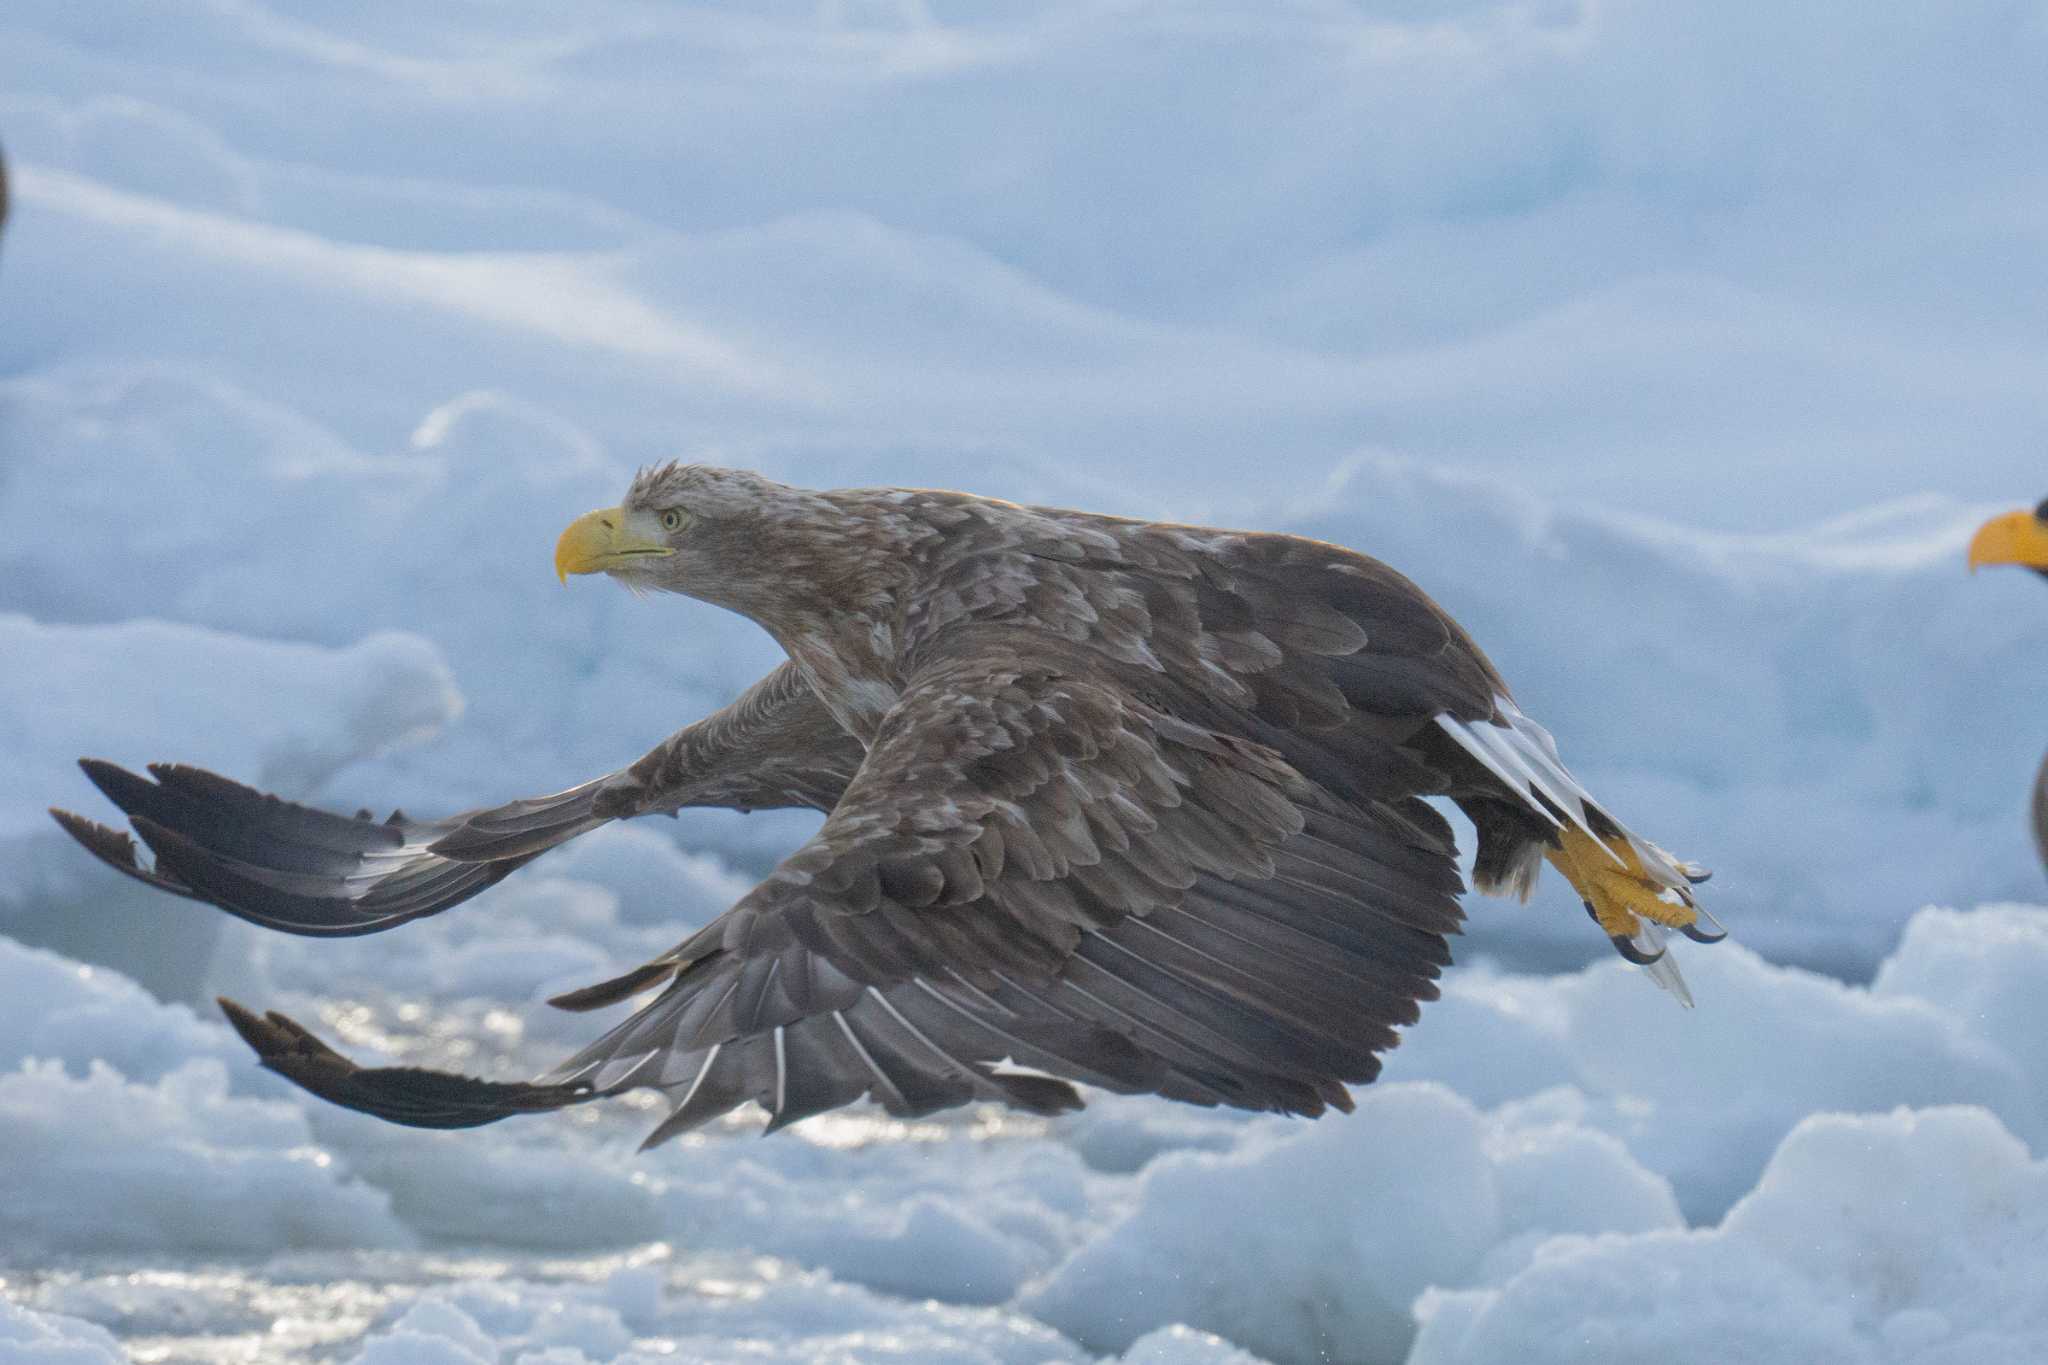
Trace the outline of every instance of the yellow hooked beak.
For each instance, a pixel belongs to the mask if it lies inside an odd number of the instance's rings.
[[[2048,529],[2039,518],[2027,511],[2015,511],[1991,519],[1976,532],[1968,548],[1968,565],[1973,572],[1982,565],[2011,564],[2048,570]]]
[[[669,556],[675,552],[667,544],[638,534],[628,528],[628,515],[622,506],[589,512],[573,521],[559,538],[555,554],[555,566],[560,580],[565,583],[568,575],[608,572],[640,558]]]

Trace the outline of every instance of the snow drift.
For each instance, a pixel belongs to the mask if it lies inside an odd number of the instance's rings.
[[[1082,1351],[1149,1350],[1140,1339],[1176,1324],[1208,1330],[1271,1360],[1400,1361],[1486,1359],[1586,1308],[1588,1331],[1612,1334],[1617,1358],[1677,1349],[1686,1338],[1764,1340],[1766,1326],[1704,1330],[1765,1302],[1804,1316],[1795,1351],[1753,1359],[1933,1359],[1994,1329],[2024,1343],[2044,1329],[2023,1307],[1979,1312],[1969,1303],[2032,1302],[1998,1289],[1993,1264],[2025,1276],[2041,1167],[2026,1152],[2048,1124],[2038,1053],[2039,972],[2048,952],[2048,909],[2003,906],[1919,914],[1871,987],[1848,986],[1735,949],[1707,955],[1699,1010],[1683,1014],[1620,963],[1545,978],[1458,969],[1353,1115],[1309,1124],[1098,1097],[1095,1110],[1055,1124],[968,1112],[956,1122],[903,1124],[861,1111],[812,1120],[765,1144],[730,1128],[642,1157],[631,1152],[638,1114],[600,1112],[452,1134],[399,1129],[315,1103],[257,1070],[225,1028],[104,972],[1,942],[0,1144],[17,1184],[0,1201],[8,1245],[77,1251],[482,1245],[584,1257],[665,1242],[692,1257],[677,1283],[694,1283],[719,1258],[772,1257],[815,1278],[774,1282],[938,1301],[995,1315],[923,1323],[943,1343],[961,1322],[1011,1334],[1027,1313]],[[412,1007],[360,1005],[329,1015],[358,1051],[462,1045],[454,1060],[483,1068],[523,1053],[518,1014],[476,1018],[458,1000],[425,1044],[381,1031]],[[485,1333],[500,1346],[562,1344],[607,1361],[648,1336],[691,1340],[672,1316],[548,1344],[501,1325]],[[76,1285],[26,1301],[36,1311],[110,1312]],[[533,1313],[563,1289],[481,1286]],[[817,1348],[795,1308],[771,1339]],[[1735,1291],[1769,1274],[1780,1287],[1764,1301]],[[1953,1301],[1945,1284],[1992,1277]],[[385,1337],[434,1336],[422,1319]]]

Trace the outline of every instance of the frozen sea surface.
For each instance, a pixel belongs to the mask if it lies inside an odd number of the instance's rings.
[[[1535,1359],[1927,1362],[2048,1356],[2042,1310],[2048,913],[2020,810],[2041,747],[2048,596],[2025,574],[1964,576],[1961,546],[1982,514],[2040,496],[2048,301],[2047,23],[2004,0],[1769,6],[1749,3],[947,4],[354,3],[311,11],[247,0],[16,0],[0,9],[0,127],[14,190],[0,273],[0,1361],[786,1361],[1475,1362]],[[1295,530],[1380,554],[1468,623],[1588,784],[1648,835],[1717,869],[1711,900],[1737,942],[1685,958],[1701,1007],[1685,1015],[1609,956],[1555,885],[1525,908],[1475,900],[1459,968],[1351,1117],[1305,1125],[1111,1098],[1054,1125],[980,1110],[910,1125],[856,1110],[758,1142],[740,1124],[636,1157],[652,1115],[631,1103],[457,1135],[399,1130],[316,1104],[257,1070],[203,1000],[215,990],[298,1013],[358,1054],[516,1076],[558,1059],[593,1028],[539,1003],[676,941],[806,833],[805,817],[707,816],[593,834],[452,914],[363,941],[284,940],[118,881],[63,840],[43,808],[104,809],[72,760],[189,760],[328,806],[438,813],[560,787],[618,765],[766,671],[770,642],[711,608],[552,582],[547,549],[569,516],[616,499],[635,465],[672,456],[746,465],[802,483],[934,484],[1129,514]]]
[[[654,1116],[635,1103],[455,1134],[399,1129],[317,1103],[256,1068],[225,1027],[105,971],[0,941],[0,1284],[0,1360],[122,1359],[181,1361],[701,1360],[1224,1361],[1229,1347],[1277,1362],[1510,1361],[1532,1340],[1556,1342],[1557,1359],[1929,1361],[2048,1351],[2048,1324],[2028,1287],[2048,1272],[2048,1110],[2039,982],[2048,970],[2048,907],[1922,911],[1870,986],[1850,986],[1734,948],[1698,958],[1699,1010],[1685,1015],[1619,962],[1543,977],[1460,968],[1352,1116],[1293,1122],[1101,1096],[1083,1113],[1050,1123],[983,1109],[907,1124],[857,1108],[762,1141],[741,1121],[638,1156],[632,1145]],[[540,1049],[514,1010],[420,993],[344,1002],[279,988],[280,1001],[309,1012],[357,1052],[496,1071]]]

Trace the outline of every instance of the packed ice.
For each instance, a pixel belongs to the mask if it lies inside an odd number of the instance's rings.
[[[0,10],[0,127],[12,204],[0,244],[0,1361],[597,1365],[661,1360],[1425,1364],[1563,1361],[1952,1362],[2046,1355],[2048,906],[2022,809],[2047,734],[2034,681],[2048,652],[2048,593],[2025,573],[1963,574],[1962,545],[1985,514],[2040,498],[2048,201],[2039,125],[2048,25],[2001,0],[1815,6],[1474,3],[1025,5],[359,4],[304,14],[258,0],[17,0]],[[539,1072],[603,1024],[542,1003],[668,947],[741,895],[814,816],[702,814],[599,830],[450,913],[362,940],[283,938],[115,877],[64,838],[45,808],[107,813],[73,760],[188,761],[327,808],[432,815],[561,788],[626,762],[766,671],[774,645],[737,617],[552,578],[547,553],[560,526],[668,456],[744,465],[800,483],[937,485],[1134,515],[1288,530],[1351,544],[1399,566],[1470,628],[1588,786],[1638,830],[1718,873],[1702,891],[1735,940],[1684,959],[1698,1008],[1683,1012],[1608,952],[1554,877],[1527,907],[1473,898],[1458,963],[1353,1114],[1306,1123],[1109,1096],[1054,1122],[978,1108],[910,1124],[858,1107],[759,1141],[734,1124],[638,1155],[652,1113],[635,1100],[455,1134],[398,1128],[316,1102],[257,1067],[209,996],[289,1009],[357,1057],[509,1077]]]

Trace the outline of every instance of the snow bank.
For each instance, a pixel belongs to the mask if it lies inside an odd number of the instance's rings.
[[[1880,967],[1871,989],[1875,997],[1935,1000],[1995,1046],[2027,1082],[2033,1108],[1998,1108],[2004,1123],[2036,1150],[2048,1152],[2048,1036],[2039,1023],[2042,983],[2048,980],[2048,917],[2032,906],[1998,905],[1967,912],[1931,907],[1910,919],[1897,949]]]
[[[158,619],[98,624],[50,624],[0,611],[0,777],[0,931],[119,968],[168,998],[193,996],[222,929],[217,913],[197,914],[101,868],[52,825],[44,808],[55,804],[105,819],[108,804],[74,766],[81,756],[105,757],[132,767],[167,757],[166,736],[180,736],[175,756],[293,795],[315,791],[348,764],[424,738],[459,715],[463,703],[440,651],[416,635],[377,631],[341,648],[261,640]],[[133,579],[123,574],[102,585],[113,595],[127,582],[161,577],[136,564]],[[158,518],[139,517],[145,526],[175,525],[175,501],[167,499]],[[121,529],[108,539],[130,538],[141,553],[152,537]],[[59,507],[38,516],[76,510],[76,524],[95,522],[85,507]],[[112,596],[101,605],[110,616],[124,610]],[[0,494],[0,516],[21,505]],[[96,567],[119,570],[118,555]],[[93,475],[74,486],[82,497]]]
[[[0,836],[15,840],[44,830],[52,801],[94,811],[103,800],[77,772],[38,791],[28,778],[47,780],[84,754],[133,764],[157,757],[166,735],[191,735],[182,760],[235,772],[256,785],[296,792],[315,790],[347,763],[430,735],[461,712],[461,698],[438,650],[416,635],[377,633],[343,649],[261,641],[194,626],[149,619],[104,625],[56,625],[0,614],[0,654],[19,665],[0,672],[0,704],[10,721],[5,762],[12,774],[0,807]]]
[[[264,1254],[304,1246],[396,1246],[411,1241],[380,1192],[341,1177],[330,1156],[314,1146],[303,1112],[294,1105],[232,1097],[223,1066],[193,1061],[150,1086],[129,1082],[102,1063],[75,1077],[56,1062],[31,1062],[0,1076],[0,1234],[13,1256],[175,1249],[205,1253]]]
[[[193,352],[292,389],[366,427],[472,387],[584,390],[576,413],[651,442],[657,426],[778,453],[832,444],[896,458],[905,448],[1104,464],[1103,476],[1232,484],[1247,450],[1311,470],[1360,438],[1500,471],[1538,465],[1570,495],[1713,509],[1782,525],[1946,481],[1986,498],[2028,478],[2040,235],[2031,118],[2047,38],[1997,0],[1783,13],[1693,1],[1650,12],[1483,3],[1273,12],[1228,1],[1163,10],[1061,3],[967,15],[875,6],[657,10],[614,0],[587,6],[571,36],[531,4],[433,22],[360,11],[311,21],[246,10],[135,15],[84,28],[58,3],[12,6],[0,42],[1,110],[21,179],[3,303],[9,318],[76,353]],[[1899,116],[1896,93],[1956,114],[1937,128]],[[1956,411],[1970,411],[1971,469],[1956,462]]]
[[[1180,1325],[1149,1332],[1133,1344],[1118,1360],[1124,1365],[1261,1365],[1257,1358],[1219,1337]]]
[[[2048,1270],[2048,1167],[1982,1109],[1950,1108],[1860,1116],[1820,1114],[1804,1119],[1777,1150],[1757,1187],[1713,1230],[1557,1239],[1538,1248],[1530,1264],[1495,1287],[1427,1292],[1417,1307],[1423,1325],[1409,1365],[1612,1360],[1897,1363],[2036,1359],[2048,1350],[2038,1288]]]
[[[1387,1061],[1386,1079],[1437,1079],[1484,1105],[1514,1101],[1528,1111],[1605,1130],[1624,1140],[1640,1162],[1670,1179],[1689,1218],[1714,1220],[1752,1185],[1777,1141],[1800,1117],[1817,1109],[1880,1110],[1898,1104],[1982,1103],[2031,1132],[2040,1098],[2038,1076],[2008,1051],[2004,1035],[1941,999],[1848,986],[1801,969],[1773,966],[1734,944],[1689,956],[1686,968],[1702,1005],[1694,1012],[1677,1011],[1618,962],[1548,979],[1457,975]],[[2000,927],[1994,917],[1982,926],[1995,937]]]
[[[1525,1128],[1489,1119],[1447,1090],[1431,1086],[1393,1086],[1364,1092],[1356,1115],[1304,1126],[1271,1124],[1226,1155],[1178,1154],[1155,1161],[1138,1179],[1135,1207],[1020,1299],[1025,1307],[1095,1350],[1122,1348],[1153,1325],[1181,1320],[1278,1359],[1398,1360],[1413,1329],[1408,1305],[1428,1285],[1467,1283],[1511,1241],[1556,1232],[1638,1231],[1681,1226],[1669,1186],[1637,1165],[1618,1141],[1567,1126]]]
[[[527,1365],[646,1365],[678,1358],[710,1365],[851,1360],[949,1365],[1079,1365],[1096,1359],[1044,1326],[1014,1313],[893,1301],[772,1260],[692,1259],[669,1264],[663,1255],[584,1283],[507,1280],[453,1284],[412,1297],[366,1340],[349,1365],[490,1365],[515,1360]],[[1176,1325],[1149,1334],[1116,1360],[1124,1365],[1261,1365],[1255,1357],[1208,1333]]]
[[[130,980],[110,971],[0,939],[0,1067],[14,1067],[31,1058],[59,1061],[76,1074],[101,1061],[133,1080],[154,1082],[197,1057],[240,1062],[242,1052],[217,1024],[200,1021],[186,1005],[162,1005]]]
[[[137,686],[127,675],[89,676],[20,761],[13,791],[18,821],[35,824],[49,800],[87,801],[67,764],[82,751],[135,759],[179,758],[338,804],[448,811],[563,787],[631,760],[674,729],[728,699],[772,663],[773,642],[730,614],[664,601],[670,615],[599,583],[566,592],[554,581],[548,550],[569,515],[619,498],[631,467],[602,456],[589,436],[530,403],[494,392],[448,395],[413,414],[417,428],[396,453],[363,453],[330,429],[192,367],[158,363],[75,367],[0,384],[22,439],[0,492],[0,531],[19,570],[0,594],[47,619],[98,621],[152,612],[205,626],[180,658],[168,644],[139,660],[155,668],[149,695],[119,719],[101,713]],[[432,639],[447,705],[337,751],[368,697],[351,709],[346,685],[312,689],[290,661],[321,657],[305,649],[282,649],[271,666],[243,669],[222,651],[256,652],[210,631],[340,648],[371,634],[389,666],[392,630]],[[403,752],[366,764],[423,724],[445,730],[426,762]],[[34,625],[42,654],[65,659],[88,649],[53,626]],[[369,684],[368,654],[331,663],[326,671]],[[245,696],[213,685],[217,676],[253,675]],[[432,703],[433,692],[391,692],[389,705]],[[256,717],[258,733],[245,743],[230,717]],[[741,847],[762,837],[733,821]],[[106,490],[105,468],[122,469],[120,487]],[[461,681],[461,721],[458,717],[449,675]]]
[[[738,1261],[693,1260],[664,1274],[659,1266],[633,1266],[588,1285],[502,1281],[460,1284],[430,1291],[409,1302],[392,1322],[369,1336],[351,1365],[468,1365],[516,1359],[538,1365],[649,1365],[658,1360],[778,1364],[832,1360],[943,1362],[947,1365],[1078,1365],[1087,1358],[1053,1332],[1016,1314],[894,1301],[768,1260]],[[1237,1365],[1227,1355],[1187,1352],[1155,1356],[1149,1365]]]
[[[449,1133],[400,1128],[353,1112],[321,1105],[306,1115],[314,1138],[358,1179],[378,1190],[395,1216],[414,1235],[431,1243],[489,1246],[540,1252],[573,1253],[650,1242],[666,1234],[659,1199],[664,1182],[635,1161],[621,1125],[612,1125],[601,1144],[583,1129],[531,1125]]]
[[[123,1365],[129,1358],[112,1335],[99,1326],[68,1316],[35,1312],[0,1297],[0,1351],[11,1365]]]
[[[2000,905],[1967,912],[1930,908],[1915,915],[1869,989],[1769,963],[1731,943],[1686,959],[1701,1007],[1676,1013],[1619,963],[1548,978],[1457,972],[1387,1062],[1386,1079],[1437,1079],[1482,1105],[1512,1104],[1607,1131],[1626,1142],[1640,1162],[1670,1179],[1690,1220],[1712,1222],[1754,1184],[1781,1135],[1813,1110],[1882,1111],[1898,1105],[1981,1104],[2031,1145],[2048,1148],[2048,1096],[2039,1026],[2039,983],[2048,967],[2048,914],[2035,907]]]
[[[249,1098],[230,1092],[230,1075],[247,1090],[257,1075],[246,1051],[217,1024],[203,1023],[182,1006],[161,1006],[137,986],[109,972],[0,940],[0,1160],[0,1241],[12,1255],[181,1249],[250,1255],[301,1246],[404,1246],[413,1241],[384,1194],[355,1179],[315,1142],[303,1106],[288,1100]]]
[[[449,1302],[500,1351],[553,1349],[608,1360],[653,1336],[708,1342],[729,1328],[794,1355],[883,1331],[872,1305],[892,1304],[887,1332],[943,1358],[1002,1358],[1027,1312],[1089,1351],[1119,1350],[1179,1321],[1271,1359],[1399,1360],[1422,1295],[1438,1352],[1522,1336],[1524,1311],[1556,1312],[1602,1276],[1635,1275],[1675,1244],[1682,1264],[1650,1300],[1718,1302],[1749,1253],[1709,1271],[1717,1237],[1784,1241],[1814,1200],[1898,1222],[1898,1238],[1942,1200],[1963,1210],[1938,1236],[1968,1246],[1984,1232],[1974,1208],[2018,1207],[2018,1235],[2035,1236],[2022,1138],[2042,1142],[2037,979],[2048,944],[2048,909],[2001,905],[1977,912],[1923,911],[1868,989],[1773,965],[1734,945],[1695,956],[1702,1007],[1683,1014],[1620,963],[1547,978],[1458,970],[1353,1115],[1306,1124],[1097,1097],[1101,1113],[1051,1124],[966,1113],[953,1123],[899,1123],[865,1111],[823,1117],[766,1143],[716,1132],[639,1156],[631,1148],[649,1116],[626,1105],[458,1134],[401,1129],[313,1102],[256,1070],[226,1030],[108,973],[0,942],[0,1168],[20,1177],[0,1194],[0,1239],[18,1254],[400,1247],[421,1240],[563,1256],[664,1241],[697,1261],[774,1256],[787,1295],[736,1326],[583,1299],[499,1280]],[[523,1040],[510,1012],[457,998],[413,1008],[352,1006],[314,1015],[366,1061],[382,1052],[487,1070],[553,1042]],[[1815,1247],[1821,1259],[1770,1303],[1807,1314],[1824,1360],[1835,1328],[1895,1346],[1948,1342],[1938,1289],[1909,1292],[1881,1313]],[[361,1344],[373,1361],[474,1347],[438,1308]],[[79,1291],[34,1305],[128,1323],[138,1310]],[[1827,1128],[1814,1109],[1885,1113],[1895,1128]],[[1991,1184],[1975,1206],[1932,1174],[1981,1169]],[[1929,1172],[1918,1186],[1876,1159],[1848,1163],[1839,1149],[1857,1144]],[[592,899],[618,934],[608,890],[566,881],[548,894]],[[1617,1280],[1615,1315],[1642,1317],[1643,1280]],[[1884,1226],[1850,1223],[1835,1237],[1842,1247],[1883,1243]],[[1695,1322],[1660,1310],[1616,1339]],[[2033,1331],[2019,1310],[1999,1330]],[[415,1035],[382,1033],[413,1016]]]
[[[920,1124],[904,1130],[862,1113],[830,1120],[797,1145],[722,1143],[683,1153],[661,1167],[666,1234],[694,1248],[760,1251],[829,1270],[835,1277],[886,1292],[969,1305],[1009,1301],[1028,1278],[1052,1267],[1086,1235],[1098,1213],[1084,1164],[1059,1144],[1040,1141],[986,1141],[974,1132]]]
[[[1166,1112],[1157,1130],[1124,1116],[1105,1132],[1074,1119],[1078,1151],[1107,1150],[1117,1170],[1125,1153],[1195,1148],[1152,1160],[1138,1175],[1134,1213],[1102,1230],[1021,1301],[1084,1342],[1103,1349],[1178,1317],[1278,1359],[1309,1359],[1342,1343],[1337,1359],[1398,1359],[1414,1284],[1460,1285],[1504,1275],[1542,1230],[1643,1230],[1715,1223],[1762,1182],[1782,1138],[1815,1111],[1882,1112],[1901,1106],[1977,1105],[2037,1147],[2048,1141],[2038,1027],[2040,974],[2048,964],[2048,911],[2002,905],[1974,912],[1923,910],[1869,989],[1769,963],[1733,944],[1688,958],[1701,1008],[1677,1012],[1634,971],[1616,962],[1548,978],[1454,971],[1352,1117],[1301,1128]],[[1455,1090],[1410,1089],[1399,1082],[1427,1079]],[[1858,1186],[1878,1200],[1882,1184]]]

